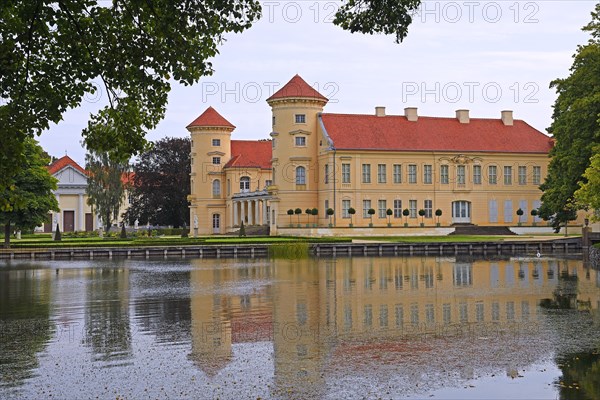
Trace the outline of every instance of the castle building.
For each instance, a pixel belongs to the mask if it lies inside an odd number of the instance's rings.
[[[462,224],[493,226],[513,226],[541,222],[531,211],[540,207],[540,186],[546,174],[552,142],[550,138],[521,120],[514,119],[512,111],[502,111],[499,119],[471,118],[468,110],[457,110],[454,118],[419,116],[417,108],[407,107],[402,115],[387,115],[384,107],[376,107],[373,115],[324,113],[328,100],[297,75],[266,100],[272,110],[272,129],[270,140],[246,141],[230,139],[235,126],[210,107],[187,127],[192,137],[192,163],[190,205],[191,220],[197,234],[224,233],[238,229],[242,222],[246,225],[269,225],[271,235],[291,226],[380,227],[428,226]],[[317,209],[318,215],[307,214],[308,209]],[[300,209],[302,214],[288,212]]]

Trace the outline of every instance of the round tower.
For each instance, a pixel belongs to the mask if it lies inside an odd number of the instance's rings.
[[[271,207],[280,225],[287,221],[280,218],[287,218],[287,210],[300,208],[303,212],[302,217],[308,222],[308,218],[304,212],[307,208],[318,208],[320,214],[324,214],[323,205],[318,204],[318,185],[319,181],[318,154],[319,143],[318,132],[318,115],[329,100],[305,82],[299,75],[295,75],[289,82],[267,99],[267,103],[272,107],[272,140],[273,194],[275,199],[271,201]]]
[[[193,235],[204,234],[225,233],[225,210],[226,206],[224,184],[225,178],[223,167],[231,159],[231,133],[236,128],[213,108],[209,107],[202,114],[186,127],[191,135],[191,192],[189,196],[190,204],[190,230]]]

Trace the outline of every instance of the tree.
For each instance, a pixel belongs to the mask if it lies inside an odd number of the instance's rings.
[[[521,223],[521,217],[524,213],[524,211],[520,208],[516,211],[516,215],[518,216],[518,224],[520,227]]]
[[[332,208],[328,208],[326,211],[326,213],[329,218],[329,224],[330,228],[332,226],[331,219],[331,218],[334,214],[334,210]]]
[[[352,226],[353,224],[353,216],[355,215],[356,211],[354,208],[350,207],[348,210],[348,214],[350,215],[351,221],[350,225]]]
[[[298,218],[298,226],[300,223],[300,215],[302,214],[302,210],[299,208],[297,208],[294,210],[294,214],[296,214]]]
[[[311,208],[307,208],[305,211],[305,213],[307,216],[307,227],[309,226],[310,222],[310,217],[312,214],[312,210]]]
[[[58,203],[52,190],[57,190],[57,181],[48,171],[47,167],[49,159],[37,142],[33,139],[27,138],[24,142],[24,152],[18,172],[11,180],[11,187],[0,189],[0,197],[4,206],[0,208],[0,224],[4,224],[4,246],[9,248],[12,227],[22,230],[28,230],[40,225],[47,221],[49,211],[59,211]]]
[[[408,223],[408,217],[410,214],[410,210],[408,209],[404,209],[402,213],[405,218],[405,224],[407,227]]]
[[[420,209],[419,208],[418,215],[422,217],[422,221],[421,224],[423,227],[424,223],[424,217],[426,213],[424,209]]]
[[[292,226],[292,217],[294,214],[294,210],[292,209],[288,209],[287,211],[287,215],[289,215],[290,219],[290,226]]]
[[[98,154],[93,152],[86,153],[86,169],[88,172],[88,184],[86,190],[88,197],[88,204],[95,208],[97,213],[102,219],[105,231],[108,232],[112,224],[112,222],[119,219],[119,211],[124,198],[124,187],[122,179],[127,170],[127,164],[111,159],[111,156],[107,153]]]
[[[218,54],[218,47],[228,32],[241,33],[261,17],[262,9],[259,0],[171,1],[167,2],[123,0],[110,2],[91,0],[71,2],[40,1],[4,2],[0,8],[0,55],[0,97],[6,104],[0,107],[0,192],[9,189],[21,163],[25,138],[38,135],[53,123],[58,123],[67,110],[79,106],[87,93],[100,97],[106,105],[91,117],[88,126],[82,133],[87,148],[99,153],[110,152],[113,159],[123,161],[145,149],[145,134],[163,119],[172,82],[190,86],[213,72],[212,65],[208,60]],[[402,0],[391,3],[372,0],[348,0],[336,13],[334,23],[351,32],[396,34],[396,43],[406,36],[411,17],[421,0]],[[114,129],[96,129],[109,125]]]
[[[575,199],[582,208],[600,210],[600,146],[597,146],[594,151],[595,155],[591,158],[589,166],[584,173],[585,182],[579,182],[580,187],[574,194]],[[598,218],[595,213],[592,218],[596,221]]]
[[[437,218],[437,224],[439,227],[440,223],[440,217],[441,217],[443,213],[441,209],[436,209],[435,214],[435,215]]]
[[[375,213],[375,210],[372,208],[371,208],[367,211],[370,218],[370,222],[369,225],[371,228],[373,224],[372,223],[372,218]]]
[[[191,160],[190,156],[191,148],[191,138],[165,138],[155,142],[150,150],[144,152],[133,166],[133,180],[130,194],[131,203],[125,217],[131,225],[137,220],[142,224],[150,223],[157,225],[179,227],[190,224],[189,204],[186,196],[191,193],[190,184]]]
[[[391,225],[391,216],[393,215],[393,211],[392,210],[388,208],[386,211],[386,214],[388,218],[388,225],[392,226]]]
[[[556,230],[572,216],[571,210],[575,191],[582,185],[586,184],[589,178],[583,174],[590,165],[594,147],[600,143],[600,2],[592,14],[592,21],[582,29],[590,33],[591,37],[586,45],[578,45],[571,68],[571,73],[567,78],[554,80],[550,86],[556,88],[558,96],[554,106],[553,121],[548,131],[553,134],[555,144],[550,153],[551,159],[546,179],[540,187],[544,192],[542,196],[542,204],[539,211],[542,218],[550,221]]]
[[[317,222],[318,210],[317,208],[313,208],[311,211],[311,213],[314,217],[314,222],[316,228]]]
[[[532,209],[530,213],[533,218],[533,226],[536,226],[536,218],[538,215],[538,210],[536,209]]]

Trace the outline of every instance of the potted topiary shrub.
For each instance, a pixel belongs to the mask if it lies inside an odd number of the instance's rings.
[[[307,228],[310,227],[310,217],[312,214],[312,210],[311,208],[307,208],[305,211],[306,216],[307,214],[308,219],[306,225]]]
[[[537,217],[539,213],[537,209],[532,209],[530,213],[533,218],[533,223],[532,221],[533,226],[536,226],[536,217]]]
[[[420,224],[421,227],[424,227],[424,217],[426,213],[424,209],[420,209],[418,212],[418,215],[421,216],[422,220]]]
[[[370,215],[370,220],[369,227],[373,227],[372,218],[375,213],[375,210],[372,208],[371,207],[368,211],[369,217]]]
[[[311,213],[314,217],[314,220],[313,227],[317,228],[317,222],[318,210],[317,208],[313,208],[311,211]]]
[[[437,217],[437,221],[436,226],[439,227],[440,225],[440,216],[442,216],[442,211],[441,209],[437,209],[435,212],[435,216]]]
[[[521,217],[524,213],[524,212],[520,207],[516,212],[516,213],[518,217],[518,226],[521,226]]]
[[[326,211],[326,213],[329,218],[329,227],[330,229],[333,225],[331,221],[331,217],[333,216],[334,212],[335,211],[331,208],[328,208]]]
[[[408,209],[404,209],[402,213],[402,214],[405,218],[405,220],[404,227],[408,227],[408,217],[410,214],[410,210]]]
[[[300,222],[300,215],[302,214],[302,210],[300,208],[296,208],[294,211],[294,214],[296,214],[298,218],[297,225],[298,229],[299,228],[301,227]]]
[[[350,215],[351,221],[349,225],[349,227],[353,228],[353,215],[355,215],[356,211],[354,208],[350,207],[348,210],[348,214]]]
[[[386,211],[386,214],[388,218],[388,222],[387,226],[390,227],[391,227],[391,216],[393,215],[393,211],[392,210],[388,208]]]
[[[287,212],[288,216],[289,214],[290,220],[290,227],[294,226],[293,225],[292,222],[292,217],[294,214],[294,210],[292,209],[288,209]]]

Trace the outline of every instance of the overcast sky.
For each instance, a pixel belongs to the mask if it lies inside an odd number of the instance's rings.
[[[236,139],[254,139],[269,138],[271,124],[270,109],[265,100],[297,73],[329,99],[325,112],[372,114],[375,106],[386,106],[386,114],[402,114],[404,107],[418,107],[419,115],[453,117],[455,109],[469,109],[472,118],[500,118],[500,110],[514,110],[515,119],[522,119],[544,133],[550,124],[556,92],[548,86],[552,79],[567,77],[577,45],[586,43],[589,36],[580,30],[590,19],[596,1],[425,1],[410,27],[408,37],[400,44],[395,44],[392,36],[351,34],[330,23],[339,1],[264,1],[262,20],[241,34],[230,34],[213,61],[215,73],[189,88],[173,84],[164,121],[147,136],[149,140],[188,135],[185,127],[210,105],[236,126],[232,137]],[[66,113],[63,121],[40,136],[40,143],[50,154],[59,157],[66,153],[83,166],[86,151],[81,144],[81,131],[86,125],[89,114],[105,104],[105,95],[101,91],[93,96],[87,96],[82,106]]]

